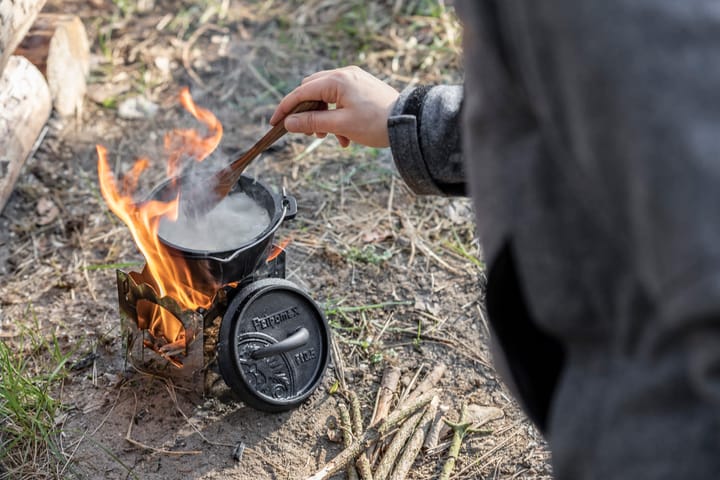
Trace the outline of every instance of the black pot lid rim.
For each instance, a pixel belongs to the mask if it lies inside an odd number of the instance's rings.
[[[251,283],[238,293],[225,313],[221,326],[218,350],[218,362],[223,377],[227,384],[247,402],[246,395],[252,396],[254,406],[265,406],[273,408],[298,405],[313,393],[321,381],[330,360],[330,334],[328,325],[322,310],[307,293],[288,280],[276,278],[268,278]],[[258,299],[277,291],[295,295],[308,305],[314,313],[313,318],[318,324],[314,327],[322,337],[320,343],[322,350],[315,361],[310,381],[298,386],[297,391],[289,398],[274,398],[254,389],[239,364],[238,346],[239,340],[263,342],[268,346],[279,341],[261,332],[240,332],[242,325],[248,319],[244,319],[245,313]],[[289,361],[285,354],[277,354],[285,362]]]

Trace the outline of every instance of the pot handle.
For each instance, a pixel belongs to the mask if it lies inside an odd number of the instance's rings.
[[[297,203],[296,199],[291,195],[284,194],[283,193],[282,204],[285,211],[284,215],[283,220],[291,220],[295,218],[297,213]]]
[[[285,339],[276,343],[264,347],[254,351],[249,355],[252,359],[257,360],[281,353],[285,353],[289,351],[300,347],[306,344],[310,337],[309,332],[307,328],[301,327],[296,331]]]
[[[297,214],[297,200],[291,195],[286,194],[283,189],[283,195],[281,201],[284,213],[282,220],[293,220]],[[233,260],[244,252],[242,250],[238,250],[228,257],[224,258],[209,256],[206,259],[217,261],[223,263],[227,263]]]
[[[224,258],[212,256],[210,256],[204,257],[208,260],[216,261],[222,263],[228,263],[232,261],[239,256],[244,253],[244,250],[240,249],[238,249],[229,256]]]

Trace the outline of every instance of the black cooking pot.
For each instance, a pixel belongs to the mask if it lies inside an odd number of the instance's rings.
[[[195,250],[176,245],[160,236],[160,240],[172,256],[183,260],[190,270],[192,280],[195,288],[211,292],[223,285],[243,280],[256,270],[267,257],[271,248],[275,233],[283,221],[294,218],[297,212],[297,204],[295,198],[289,195],[275,193],[260,181],[248,176],[242,176],[229,195],[241,192],[245,193],[268,212],[270,219],[268,226],[259,234],[251,240],[240,243],[234,249],[222,251]],[[169,201],[176,198],[177,184],[182,185],[183,178],[168,180],[156,188],[150,197],[156,200]],[[222,231],[206,233],[209,235],[223,235]]]

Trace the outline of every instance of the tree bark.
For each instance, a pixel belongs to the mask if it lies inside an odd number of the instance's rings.
[[[36,67],[23,57],[11,56],[8,60],[4,70],[0,76],[0,213],[5,206],[19,175],[23,165],[31,153],[49,117],[51,110],[51,99],[48,87],[42,75]]]
[[[46,1],[44,0],[0,0],[0,74],[2,74],[9,58],[30,28],[34,20]]]
[[[86,79],[89,73],[89,43],[84,25],[77,16],[65,14],[41,13],[25,37],[16,49],[14,54],[26,57],[45,75],[53,101],[53,106],[60,116],[81,115],[83,101],[86,90]]]

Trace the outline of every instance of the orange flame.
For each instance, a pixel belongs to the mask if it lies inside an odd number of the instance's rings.
[[[194,159],[199,162],[205,159],[209,154],[213,152],[221,140],[223,132],[222,125],[212,112],[198,107],[194,103],[188,89],[184,87],[180,94],[180,104],[198,120],[206,125],[210,133],[204,138],[194,129],[181,129],[173,130],[164,136],[164,146],[169,155],[166,172],[169,178],[174,177],[180,173],[181,160],[186,156]]]
[[[278,245],[274,245],[271,251],[266,260],[266,262],[271,262],[281,254],[285,249],[291,241],[292,239],[289,237],[280,242]]]
[[[160,241],[158,234],[161,217],[177,218],[179,201],[178,197],[168,202],[153,200],[137,203],[133,199],[140,176],[149,165],[149,160],[145,158],[138,159],[132,168],[123,178],[122,183],[118,185],[109,165],[106,148],[97,144],[99,181],[102,195],[111,210],[127,225],[138,248],[144,257],[148,271],[157,285],[159,296],[171,296],[184,308],[195,310],[200,307],[207,308],[212,302],[211,293],[201,291],[193,287],[193,281],[190,271],[181,259],[171,256]],[[186,87],[180,94],[180,102],[193,116],[207,127],[209,133],[204,136],[193,130],[175,130],[165,136],[165,147],[168,154],[167,171],[168,176],[178,175],[181,160],[189,156],[200,162],[215,150],[222,136],[222,125],[212,113],[195,105]],[[163,309],[157,308],[141,328],[145,328],[154,336],[173,344],[185,344],[185,330],[179,319]]]

